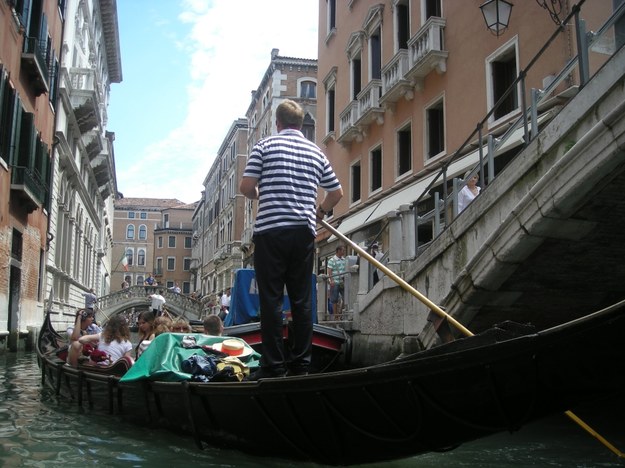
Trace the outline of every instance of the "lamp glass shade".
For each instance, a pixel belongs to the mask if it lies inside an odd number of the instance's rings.
[[[508,26],[511,14],[512,4],[504,0],[489,0],[480,6],[484,19],[489,30],[498,36],[506,30]]]

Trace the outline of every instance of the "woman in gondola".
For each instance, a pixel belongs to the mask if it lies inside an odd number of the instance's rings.
[[[154,332],[154,323],[155,317],[151,310],[142,312],[140,315],[137,322],[139,334],[139,338],[137,346],[135,348],[135,358],[138,359],[141,354],[147,346],[155,337]]]
[[[91,363],[93,364],[102,365],[111,365],[119,359],[123,357],[131,358],[132,346],[130,339],[130,330],[126,318],[120,315],[115,315],[109,319],[101,333],[81,336],[78,340],[83,346],[87,344],[97,345],[97,355],[103,358]],[[91,354],[92,362],[95,351]]]

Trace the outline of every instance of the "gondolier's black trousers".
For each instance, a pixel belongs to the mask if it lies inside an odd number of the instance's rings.
[[[260,362],[263,369],[269,373],[283,374],[288,368],[296,373],[307,372],[311,361],[313,328],[312,313],[312,274],[314,262],[314,237],[307,226],[288,229],[278,229],[254,236],[254,264],[259,293],[260,305],[261,331],[263,350]],[[282,309],[284,289],[285,284],[290,303],[293,324],[292,331],[292,347],[290,356],[284,348]]]

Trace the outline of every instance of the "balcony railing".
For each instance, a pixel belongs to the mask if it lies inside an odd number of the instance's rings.
[[[12,169],[11,188],[12,194],[16,195],[21,200],[24,207],[30,212],[34,211],[46,202],[47,194],[47,190],[46,186],[38,175],[34,171],[27,167],[13,166]]]
[[[380,99],[381,104],[393,103],[404,97],[408,100],[412,99],[414,95],[413,88],[413,84],[410,80],[406,79],[406,75],[409,69],[408,49],[400,49],[390,62],[382,69],[382,95]]]
[[[354,140],[360,140],[362,137],[361,131],[355,124],[358,118],[358,100],[353,100],[341,114],[340,117],[340,134],[338,138],[338,142],[343,144],[348,143]]]
[[[69,95],[81,133],[86,133],[98,125],[103,120],[100,107],[103,102],[103,93],[95,71],[90,68],[69,68],[69,82],[64,83],[69,89]]]
[[[356,125],[361,128],[369,125],[374,121],[381,125],[384,120],[384,109],[380,107],[380,96],[382,88],[382,80],[375,80],[371,80],[358,96],[358,118],[356,122]]]
[[[48,80],[48,68],[45,56],[46,52],[45,43],[42,44],[38,38],[34,37],[27,37],[24,41],[24,49],[21,58],[21,65],[29,79],[30,84],[32,85],[36,95],[40,95],[49,91]]]
[[[448,52],[443,49],[444,45],[444,37],[443,33],[446,22],[445,18],[435,17],[430,17],[426,23],[408,43],[409,70],[406,76],[407,79],[413,81],[419,90],[422,86],[421,84],[424,77],[428,75],[432,70],[436,70],[439,74],[445,72]]]

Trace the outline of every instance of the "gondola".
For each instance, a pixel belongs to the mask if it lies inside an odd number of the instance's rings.
[[[188,434],[200,448],[207,443],[257,454],[336,465],[345,465],[397,459],[432,451],[449,450],[463,443],[504,431],[514,431],[531,422],[589,403],[625,394],[625,301],[582,318],[542,331],[534,331],[531,327],[506,322],[479,334],[385,363],[367,367],[312,375],[265,379],[255,382],[221,382],[159,381],[148,378],[131,378],[142,358],[121,378],[67,368],[51,349],[64,345],[46,317],[40,334],[38,350],[43,380],[59,393],[95,410],[103,409],[136,423],[169,429]]]

